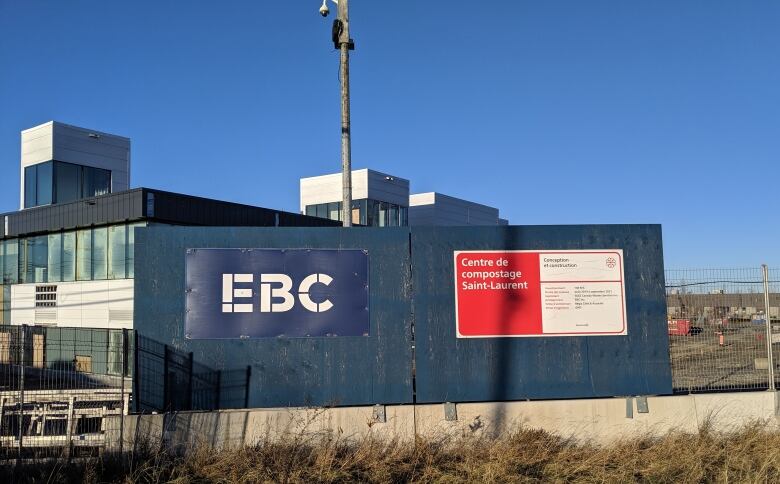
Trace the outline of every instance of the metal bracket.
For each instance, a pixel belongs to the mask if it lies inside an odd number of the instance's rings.
[[[457,421],[457,412],[456,403],[446,402],[445,401],[444,406],[445,421]]]
[[[636,399],[637,405],[637,409],[638,413],[649,413],[649,408],[647,398],[646,396],[637,396]]]
[[[633,418],[633,397],[626,397],[625,401],[626,405],[626,418]]]
[[[377,404],[373,406],[373,421],[379,423],[386,423],[386,409],[385,405]]]

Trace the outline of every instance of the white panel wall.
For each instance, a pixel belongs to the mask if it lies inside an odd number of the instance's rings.
[[[410,195],[409,225],[457,226],[468,225],[499,225],[499,212],[496,208],[445,195],[433,192]]]
[[[404,207],[409,207],[409,193],[410,185],[409,180],[402,178],[371,170],[367,170],[368,180],[368,196],[367,198],[395,204]]]
[[[24,167],[47,161],[53,160],[53,122],[50,122],[25,130],[21,132],[21,154],[20,193],[20,209],[24,207]]]
[[[117,280],[68,282],[57,283],[57,308],[35,308],[35,286],[44,284],[21,284],[11,286],[11,324],[29,324],[54,323],[58,326],[73,327],[90,327],[115,329],[132,328],[134,288],[134,280],[130,279]]]
[[[78,127],[53,121],[22,131],[21,136],[20,204],[20,209],[24,207],[24,167],[47,161],[53,160],[112,170],[112,193],[130,189],[130,139],[124,137]]]
[[[368,169],[361,169],[352,171],[352,200],[371,199],[393,203],[404,207],[408,206],[409,188],[409,180]],[[342,200],[342,177],[341,173],[305,178],[300,179],[300,211],[304,211],[306,206],[324,203],[338,202]]]

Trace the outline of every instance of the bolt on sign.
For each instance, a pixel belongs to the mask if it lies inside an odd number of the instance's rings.
[[[623,253],[621,249],[603,250],[523,251],[454,251],[456,326],[458,338],[627,335]]]
[[[369,336],[368,252],[364,250],[292,249],[186,249],[186,287],[185,338],[194,339],[293,337]]]

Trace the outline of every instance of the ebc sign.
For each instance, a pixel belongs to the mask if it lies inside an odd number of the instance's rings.
[[[287,337],[364,336],[369,335],[368,280],[368,256],[365,250],[270,249],[188,249],[186,256],[186,296],[185,337],[193,339]]]

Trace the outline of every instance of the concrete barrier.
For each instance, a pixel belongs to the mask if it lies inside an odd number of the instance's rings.
[[[289,441],[312,443],[323,440],[355,441],[369,437],[383,440],[394,439],[411,442],[416,436],[424,438],[502,436],[521,428],[541,429],[564,437],[603,444],[637,436],[660,436],[671,431],[695,432],[705,425],[716,431],[731,431],[758,420],[777,428],[777,394],[773,392],[744,392],[651,397],[473,403],[441,404],[346,407],[334,408],[291,408],[228,410],[209,412],[183,412],[160,415],[125,415],[123,451],[130,451],[144,445],[178,451],[204,446],[217,449],[236,448],[268,442]],[[106,434],[107,448],[119,450],[119,425],[114,423],[108,426],[114,431]]]

